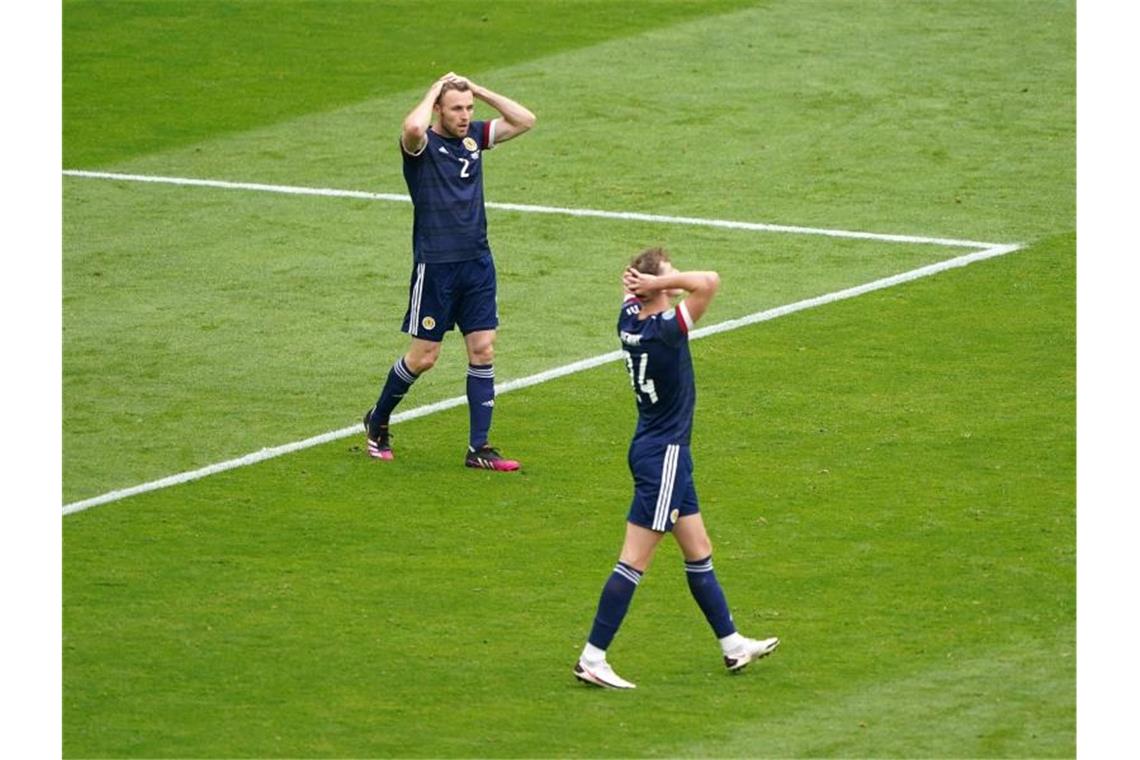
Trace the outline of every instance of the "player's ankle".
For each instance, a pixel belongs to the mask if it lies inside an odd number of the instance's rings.
[[[582,652],[581,659],[588,664],[598,664],[606,661],[606,650],[601,649],[587,642]]]
[[[728,653],[739,649],[743,646],[745,639],[739,632],[735,632],[718,640],[724,653]]]

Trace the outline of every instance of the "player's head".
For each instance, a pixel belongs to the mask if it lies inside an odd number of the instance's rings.
[[[438,116],[438,122],[441,129],[447,136],[462,138],[466,136],[474,111],[474,95],[468,83],[464,81],[445,81],[442,86],[433,108]]]
[[[639,271],[647,274],[660,275],[668,274],[676,271],[666,250],[660,247],[652,247],[643,250],[632,259],[629,266]],[[666,296],[671,297],[681,292],[676,290],[668,290],[648,294],[639,300],[649,301],[656,297],[663,292]]]
[[[643,250],[632,259],[629,266],[643,273],[656,275],[665,273],[662,269],[663,265],[669,264],[671,268],[671,260],[667,251],[660,247],[652,247]]]

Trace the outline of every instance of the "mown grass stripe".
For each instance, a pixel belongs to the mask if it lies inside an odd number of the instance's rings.
[[[616,211],[495,202],[487,201],[486,208],[527,213],[548,214],[730,229],[758,232],[811,235],[886,242],[989,249],[1001,244],[991,242],[809,227],[693,217],[663,215],[638,212]],[[410,203],[408,195],[328,188],[320,188],[222,180],[75,170],[63,170],[63,174],[70,177],[243,190],[299,195],[335,197]]]
[[[698,339],[883,289],[1019,250],[1022,246],[1018,244],[1000,245],[852,287],[697,329],[690,334],[690,339]],[[361,432],[361,426],[354,425],[278,446],[262,449],[237,458],[64,505],[63,514],[71,514],[96,506],[121,500],[136,495],[188,482],[344,438]],[[621,359],[621,350],[609,352],[496,385],[497,395],[525,388],[589,369]],[[392,415],[393,424],[413,419],[466,404],[466,396],[457,396]]]

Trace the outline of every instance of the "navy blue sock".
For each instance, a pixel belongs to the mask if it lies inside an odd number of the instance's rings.
[[[685,571],[691,593],[701,609],[718,639],[722,638],[736,632],[736,630],[725,596],[713,570],[711,555],[701,560],[685,562]]]
[[[466,388],[469,410],[470,427],[469,440],[470,445],[474,450],[487,443],[491,425],[495,396],[493,364],[479,365],[469,364],[467,373]]]
[[[626,563],[619,561],[604,586],[600,598],[596,616],[588,640],[591,645],[603,650],[607,649],[615,636],[629,607],[634,592],[643,574]]]
[[[369,435],[374,439],[379,435],[380,427],[388,423],[393,410],[403,398],[418,376],[410,371],[405,362],[403,356],[395,362],[389,372],[387,378],[369,421]]]

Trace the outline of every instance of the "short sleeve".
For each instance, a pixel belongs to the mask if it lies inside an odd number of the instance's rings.
[[[403,143],[402,136],[398,136],[397,140],[400,152],[404,160],[406,161],[418,159],[424,156],[430,143],[430,135],[425,137],[424,145],[418,153],[410,153],[405,147]]]
[[[663,342],[674,347],[687,340],[689,324],[688,313],[683,304],[661,313],[657,318],[658,322],[658,334]]]

